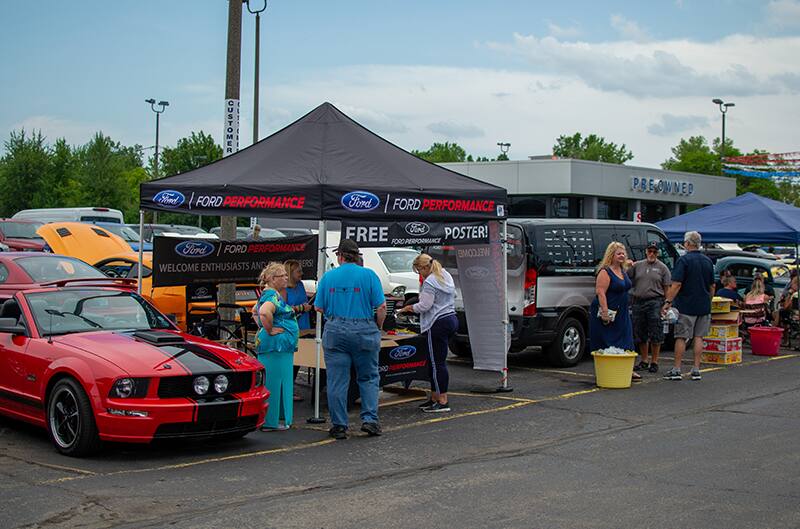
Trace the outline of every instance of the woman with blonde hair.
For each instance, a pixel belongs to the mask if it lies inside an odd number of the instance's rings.
[[[627,253],[624,244],[617,242],[611,242],[608,246],[602,261],[598,264],[596,276],[596,296],[590,306],[589,324],[591,346],[592,350],[604,349],[608,347],[615,347],[626,350],[634,351],[632,327],[629,311],[628,291],[632,288],[632,283],[625,270],[627,259]],[[641,378],[635,371],[632,378],[637,379]]]
[[[413,270],[424,278],[420,291],[418,303],[402,307],[398,312],[414,312],[420,314],[420,327],[422,332],[427,334],[429,357],[431,386],[431,395],[428,401],[419,407],[426,413],[451,412],[447,394],[449,382],[449,375],[446,362],[449,341],[456,332],[458,324],[454,306],[455,287],[452,276],[431,256],[423,253],[417,256],[413,262]]]
[[[767,320],[769,297],[766,293],[765,288],[764,278],[760,273],[756,273],[753,279],[752,287],[745,295],[742,313],[744,323],[746,327],[764,324]]]
[[[263,291],[253,310],[255,319],[260,328],[256,338],[256,351],[259,359],[266,369],[266,386],[270,393],[268,410],[262,430],[285,430],[291,426],[293,418],[293,356],[298,344],[299,329],[293,308],[285,302],[281,294],[286,288],[288,283],[288,273],[282,263],[271,262],[262,271],[258,279]],[[278,423],[282,414],[284,418],[284,426]]]

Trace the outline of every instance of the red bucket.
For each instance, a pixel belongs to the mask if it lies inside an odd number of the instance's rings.
[[[768,356],[777,356],[779,352],[783,329],[778,327],[752,326],[749,330],[752,353],[755,355]]]

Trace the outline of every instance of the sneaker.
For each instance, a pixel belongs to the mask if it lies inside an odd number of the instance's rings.
[[[438,402],[434,402],[433,404],[423,409],[423,412],[429,413],[433,413],[450,412],[451,408],[449,402],[442,404]]]
[[[343,426],[339,425],[334,425],[329,431],[329,435],[333,438],[339,440],[347,439],[347,428]]]
[[[649,365],[646,361],[641,361],[633,367],[634,371],[642,371],[647,370]]]
[[[657,373],[659,369],[657,363],[650,363],[648,370],[651,373]]]
[[[682,380],[682,376],[680,370],[676,368],[671,368],[663,377],[663,379],[666,380],[678,381]]]
[[[380,425],[376,422],[364,422],[361,427],[361,431],[366,432],[370,436],[382,436],[382,431]]]
[[[701,371],[697,368],[693,368],[691,371],[691,379],[694,380],[701,380],[702,378]]]
[[[420,410],[424,410],[424,408],[426,408],[434,404],[434,401],[430,399],[427,400],[427,401],[423,403],[418,406]]]

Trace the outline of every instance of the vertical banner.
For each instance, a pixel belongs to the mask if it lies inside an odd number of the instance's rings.
[[[239,144],[239,127],[240,101],[237,99],[225,99],[225,108],[223,152],[223,158],[237,152]]]
[[[489,224],[490,243],[481,245],[456,246],[459,285],[462,293],[473,359],[474,369],[501,371],[506,367],[505,360],[507,352],[505,336],[507,329],[504,324],[506,307],[503,282],[506,278],[503,273],[503,249],[500,240],[500,223],[492,220]]]

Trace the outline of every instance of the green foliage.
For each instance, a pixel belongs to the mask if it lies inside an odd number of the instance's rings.
[[[625,144],[618,146],[612,142],[608,142],[602,137],[592,134],[582,138],[581,133],[576,133],[572,136],[562,135],[557,138],[556,143],[553,147],[553,155],[563,158],[570,158],[619,164],[623,164],[633,158],[633,153],[627,149]]]
[[[222,147],[216,144],[211,136],[201,131],[197,133],[192,132],[190,137],[179,139],[175,148],[164,147],[161,156],[162,175],[167,176],[186,172],[208,164],[221,158],[223,153]]]
[[[466,161],[466,153],[464,149],[455,143],[444,142],[446,143],[435,143],[426,151],[411,150],[411,154],[433,163],[462,162]]]
[[[45,203],[47,193],[46,189],[47,177],[50,167],[50,160],[51,152],[40,132],[35,132],[30,135],[26,135],[25,130],[18,132],[11,132],[10,137],[5,143],[6,154],[2,159],[2,164],[0,168],[0,210],[3,216],[9,216],[19,210],[38,207]]]

